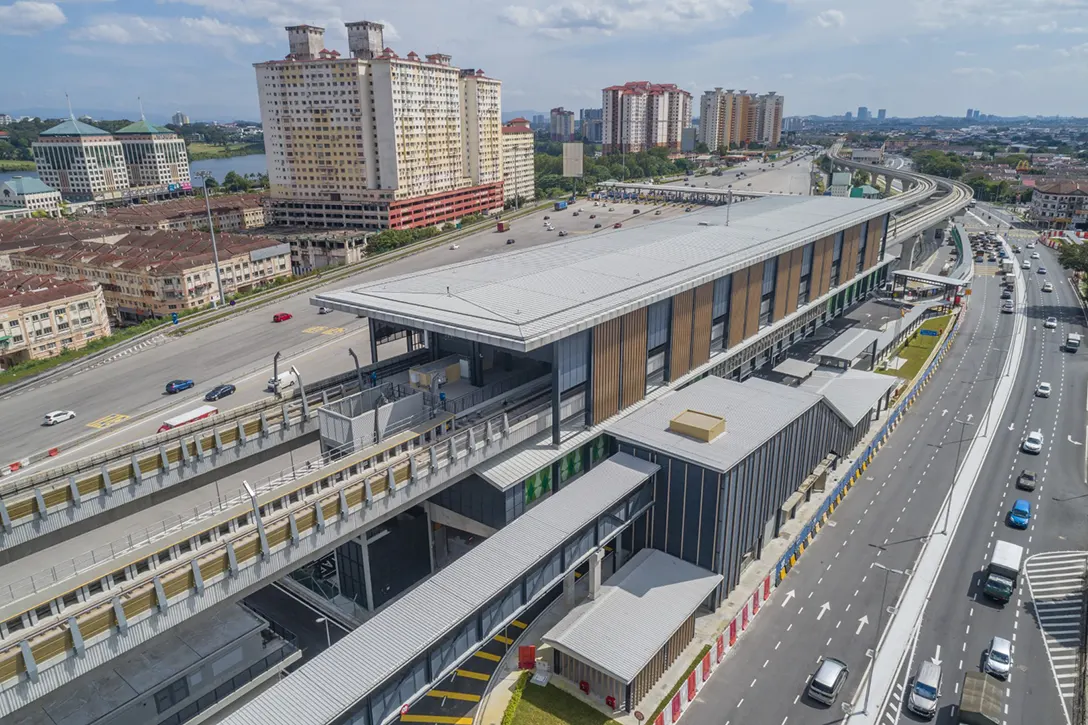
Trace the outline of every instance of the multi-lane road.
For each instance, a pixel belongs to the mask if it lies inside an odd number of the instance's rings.
[[[715,675],[685,716],[693,724],[833,722],[844,718],[843,704],[857,695],[857,707],[865,705],[865,691],[859,688],[881,629],[906,580],[880,567],[909,572],[939,515],[957,464],[988,407],[1011,340],[1014,316],[1000,314],[1000,288],[994,265],[978,265],[971,301],[951,353],[852,494],[837,508],[831,526],[824,529],[731,655],[724,674]],[[881,723],[912,722],[902,709],[902,689],[922,660],[937,657],[943,662],[944,685],[937,722],[951,723],[964,671],[978,669],[982,652],[994,634],[1014,640],[1015,671],[1008,688],[1008,722],[1065,722],[1054,673],[1068,674],[1068,668],[1052,669],[1048,649],[1065,646],[1057,655],[1068,657],[1071,633],[1063,629],[1044,641],[1034,617],[1028,584],[1023,583],[1013,602],[1000,609],[981,597],[979,581],[994,541],[1002,538],[1024,546],[1028,555],[1085,549],[1088,539],[1082,523],[1088,513],[1085,480],[1085,356],[1064,353],[1058,348],[1067,331],[1084,331],[1084,314],[1049,250],[1039,250],[1056,291],[1041,292],[1042,275],[1025,270],[1026,304],[1018,313],[1027,316],[1027,336],[1012,401],[1008,405],[927,606],[912,657],[905,666]],[[845,660],[852,673],[839,701],[830,711],[808,699],[803,691],[821,656]],[[1043,584],[1067,597],[1071,589],[1054,586],[1077,582],[1077,564],[1042,558]],[[1005,518],[1013,499],[1030,498],[1036,508],[1028,531],[1006,529]],[[1032,494],[1013,490],[1014,477],[1024,467],[1036,469],[1042,485]],[[1029,430],[1043,430],[1046,440],[1042,455],[1020,453],[1020,443]],[[1047,381],[1055,388],[1051,398],[1034,398],[1035,384]],[[878,707],[887,693],[872,692],[871,707]],[[1059,319],[1057,330],[1043,329],[1049,315]],[[969,215],[966,223],[981,227],[983,220]]]
[[[62,457],[83,456],[153,434],[165,418],[203,404],[203,394],[217,383],[234,382],[239,392],[217,404],[221,410],[253,402],[264,396],[275,353],[281,351],[280,367],[297,365],[305,383],[349,371],[352,363],[347,350],[354,347],[364,365],[370,360],[366,321],[339,312],[320,316],[308,300],[319,289],[301,293],[261,309],[240,313],[219,323],[72,376],[16,393],[0,394],[5,413],[0,419],[0,465],[55,446],[60,447]],[[583,200],[574,206],[582,212],[575,218],[572,210],[539,212],[514,220],[512,231],[501,233],[488,229],[451,244],[425,250],[330,284],[331,289],[509,251],[506,239],[514,238],[517,248],[547,243],[564,231],[574,237],[608,232],[617,220],[626,226],[652,224],[684,213],[678,206],[666,206],[658,217],[653,206],[618,203],[599,207]],[[757,173],[761,191],[797,186],[795,165]],[[75,410],[77,419],[52,427],[41,426],[43,414],[55,410]],[[194,379],[197,388],[172,397],[164,394],[165,383],[176,378]],[[284,323],[271,322],[276,312],[289,312],[294,318]],[[94,439],[74,447],[68,443],[98,432]],[[555,230],[545,229],[544,216],[549,216]],[[725,177],[705,177],[721,183]],[[632,215],[635,205],[644,213]]]

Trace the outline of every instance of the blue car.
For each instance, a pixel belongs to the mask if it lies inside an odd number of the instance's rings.
[[[1039,274],[1047,274],[1047,269],[1043,266],[1039,266],[1037,270],[1038,275]]]
[[[169,382],[165,387],[166,394],[174,394],[194,387],[194,381],[190,379],[180,379]]]
[[[1019,499],[1014,502],[1013,506],[1008,515],[1008,524],[1014,528],[1027,529],[1031,519],[1031,503],[1023,499]]]

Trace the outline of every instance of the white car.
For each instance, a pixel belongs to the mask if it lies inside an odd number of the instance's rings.
[[[1012,665],[1011,641],[1001,637],[994,637],[986,651],[984,669],[988,673],[1002,680],[1007,679]]]
[[[1038,252],[1034,252],[1030,255],[1031,259],[1038,259],[1040,258],[1040,254]]]
[[[1031,262],[1028,260],[1024,260],[1021,265],[1021,268],[1025,270],[1030,270],[1031,268]]]
[[[55,411],[47,413],[44,417],[43,424],[47,426],[55,425],[75,418],[76,416],[75,411]]]
[[[1037,454],[1041,452],[1044,439],[1041,431],[1031,431],[1022,443],[1022,450],[1027,453]]]
[[[459,249],[459,245],[455,244],[451,244],[449,248],[451,250],[455,250]]]
[[[1047,317],[1044,323],[1044,327],[1047,329],[1056,329],[1057,325],[1057,319],[1054,317]]]
[[[1042,286],[1042,292],[1048,293],[1053,292],[1053,286],[1051,282],[1047,281]]]
[[[1036,247],[1036,243],[1034,242],[1030,242],[1025,245],[1025,247],[1030,249],[1034,249]]]
[[[1035,396],[1043,398],[1049,398],[1051,394],[1051,384],[1048,382],[1040,382],[1037,386],[1035,390]]]

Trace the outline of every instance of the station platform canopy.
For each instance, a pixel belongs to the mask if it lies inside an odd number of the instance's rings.
[[[965,287],[970,283],[966,280],[950,277],[909,270],[897,270],[892,273],[893,277],[903,280],[907,280],[921,282],[938,286],[961,288]]]

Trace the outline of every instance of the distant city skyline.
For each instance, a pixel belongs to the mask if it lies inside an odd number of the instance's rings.
[[[903,0],[892,24],[883,9],[861,0],[784,0],[759,4],[746,0],[692,0],[682,6],[645,0],[604,0],[589,7],[571,0],[479,0],[467,14],[468,0],[428,4],[426,11],[389,0],[377,0],[366,6],[365,15],[387,24],[387,44],[400,54],[444,52],[503,81],[503,108],[597,107],[601,88],[638,78],[676,84],[696,97],[717,86],[773,90],[789,98],[790,114],[832,116],[860,106],[894,109],[894,117],[941,115],[961,118],[967,104],[995,115],[1088,116],[1088,95],[1067,92],[1088,82],[1088,29],[1079,6],[994,0],[982,7],[968,0],[948,0],[936,6],[925,0]],[[280,42],[285,24],[306,23],[328,27],[330,49],[346,50],[343,22],[362,18],[364,9],[338,0],[264,0],[260,3],[220,4],[210,0],[65,2],[0,0],[0,62],[21,71],[6,77],[2,112],[20,114],[46,108],[64,113],[64,93],[69,91],[76,114],[96,115],[95,109],[131,109],[122,115],[138,119],[140,96],[149,120],[165,123],[180,107],[193,120],[259,118],[252,64],[284,57]],[[672,52],[646,53],[648,43]],[[149,59],[172,58],[167,65]]]

